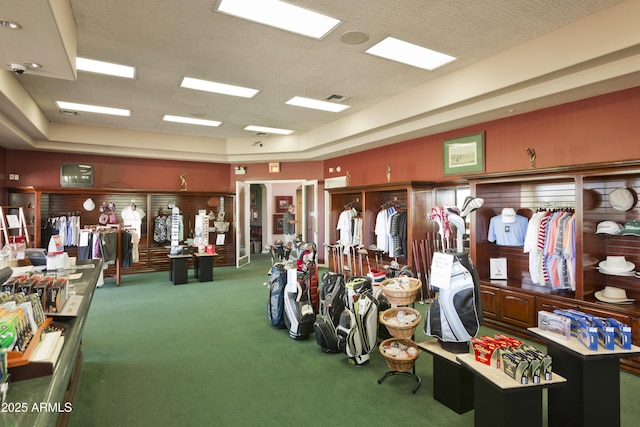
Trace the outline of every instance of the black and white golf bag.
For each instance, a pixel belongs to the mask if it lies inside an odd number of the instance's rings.
[[[319,294],[320,294],[319,310],[320,316],[314,321],[314,330],[317,343],[325,353],[337,353],[341,351],[338,344],[337,328],[339,324],[341,314],[345,307],[345,298],[346,292],[344,275],[327,271],[322,275],[322,283]]]
[[[269,280],[268,284],[269,292],[269,296],[267,310],[267,315],[271,325],[275,328],[282,329],[286,328],[285,322],[284,305],[284,292],[287,281],[287,272],[283,263],[275,263],[272,267],[269,273]]]
[[[469,351],[469,342],[478,332],[483,320],[482,307],[479,292],[479,277],[475,268],[466,253],[444,254],[453,257],[449,286],[438,287],[438,298],[430,304],[425,321],[424,334],[436,337],[441,343],[442,347],[452,352],[461,353]]]
[[[377,344],[378,324],[378,300],[373,296],[371,283],[371,279],[367,277],[353,277],[346,283],[347,293],[346,306],[341,315],[337,331],[339,348],[347,354],[350,363],[356,365],[363,365],[369,362],[371,353]]]
[[[309,295],[309,289],[308,276],[307,272],[292,268],[287,270],[287,282],[285,287],[284,298],[285,324],[289,330],[289,334],[292,339],[307,339],[313,330],[316,317]]]

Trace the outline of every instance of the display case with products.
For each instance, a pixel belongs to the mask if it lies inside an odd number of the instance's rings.
[[[609,303],[596,299],[596,294],[608,285],[624,290],[629,299],[640,299],[640,285],[633,271],[640,268],[640,237],[636,234],[623,235],[615,232],[596,232],[600,223],[610,221],[620,225],[620,231],[626,224],[640,219],[637,194],[640,189],[640,162],[626,162],[608,165],[602,164],[475,176],[469,179],[471,194],[484,199],[484,205],[476,211],[471,229],[470,242],[471,254],[481,279],[481,294],[486,324],[523,335],[527,333],[526,328],[536,326],[537,312],[541,310],[551,311],[555,308],[571,308],[600,313],[604,316],[616,318],[632,326],[635,346],[640,344],[640,305],[634,302],[622,304]],[[570,260],[569,269],[572,277],[554,282],[552,276],[542,286],[536,278],[536,267],[530,267],[530,253],[525,251],[526,245],[500,245],[489,240],[489,229],[492,218],[500,214],[505,207],[513,208],[518,214],[530,219],[537,213],[563,214],[565,218],[573,218],[575,230],[571,244],[561,252],[563,257]],[[609,257],[622,258],[634,268],[623,274],[605,274],[599,265]],[[506,258],[508,271],[506,280],[491,280],[490,275],[490,262],[491,258]],[[640,357],[621,358],[622,368],[640,374]],[[613,191],[625,189],[621,198]],[[559,256],[551,252],[546,252],[551,258]]]
[[[219,233],[211,228],[205,231],[210,232],[209,241],[214,243],[218,234],[224,234],[223,238],[218,240],[225,242],[216,246],[216,266],[235,265],[235,235],[231,231],[234,220],[235,194],[226,192],[204,191],[172,191],[102,188],[57,188],[51,189],[28,187],[7,188],[7,200],[31,207],[33,220],[33,247],[47,247],[48,237],[43,232],[49,220],[60,215],[76,214],[80,216],[81,226],[102,224],[100,208],[103,203],[114,206],[113,221],[124,226],[131,225],[123,223],[122,210],[135,204],[137,210],[145,213],[140,222],[140,232],[138,247],[138,260],[129,267],[123,269],[123,274],[140,272],[168,270],[167,247],[170,243],[168,234],[156,233],[157,219],[168,216],[171,211],[170,204],[179,207],[183,219],[182,242],[186,245],[192,241],[195,228],[195,216],[202,210],[206,210],[210,217],[221,217],[229,230]],[[67,250],[71,255],[75,255],[76,247],[68,247]],[[115,274],[115,267],[110,266],[106,274]],[[28,210],[24,213],[28,219],[31,215]]]

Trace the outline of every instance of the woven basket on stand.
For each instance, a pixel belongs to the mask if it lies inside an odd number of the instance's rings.
[[[407,372],[413,369],[416,359],[420,356],[421,350],[414,341],[402,338],[391,338],[382,342],[379,347],[379,351],[386,360],[388,367],[393,370],[399,372]],[[384,351],[385,347],[392,345],[395,341],[406,346],[415,348],[417,351],[414,356],[406,357],[396,357],[389,354]]]
[[[383,293],[386,297],[390,304],[399,305],[408,305],[414,302],[418,293],[422,289],[422,284],[419,279],[408,277],[399,277],[395,278],[391,278],[384,280],[381,284],[381,288]],[[395,289],[395,283],[404,286],[406,283],[406,288],[400,289]]]
[[[385,325],[392,337],[397,338],[411,338],[414,334],[417,327],[421,320],[421,315],[419,311],[415,309],[407,307],[394,307],[379,313],[379,319],[381,324]],[[406,324],[401,324],[394,322],[390,322],[389,319],[396,318],[399,311],[403,311],[406,313],[416,314],[417,318],[412,323]]]

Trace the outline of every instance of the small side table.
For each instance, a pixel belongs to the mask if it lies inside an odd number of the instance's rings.
[[[191,255],[167,255],[170,261],[169,270],[170,279],[174,285],[184,284],[188,283],[188,261],[191,257]]]
[[[213,258],[218,254],[211,254],[194,252],[193,254],[194,260],[194,277],[198,279],[201,282],[207,282],[213,280]]]
[[[457,360],[474,373],[474,404],[475,408],[474,421],[474,427],[504,427],[516,425],[520,427],[529,426],[542,426],[542,388],[566,384],[567,380],[554,372],[551,380],[542,380],[538,383],[521,384],[508,376],[499,369],[477,362],[473,354],[457,355]]]
[[[419,343],[418,346],[433,356],[433,393],[434,399],[459,414],[467,412],[474,408],[474,378],[470,370],[462,366],[456,358],[456,354],[443,349],[439,341],[435,339]]]

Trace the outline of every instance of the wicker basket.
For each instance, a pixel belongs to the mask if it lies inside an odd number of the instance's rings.
[[[399,277],[397,278],[391,278],[384,280],[381,284],[382,292],[386,297],[390,304],[399,305],[408,305],[414,302],[418,293],[422,287],[422,283],[419,279],[408,277]],[[409,287],[406,289],[392,289],[386,287],[394,281],[401,281],[404,280],[409,280]]]
[[[421,320],[421,315],[419,311],[415,309],[407,307],[394,307],[379,313],[379,317],[380,323],[384,324],[392,337],[399,338],[411,338],[414,334],[417,327]],[[389,319],[396,318],[399,310],[409,313],[417,314],[417,317],[415,321],[409,324],[400,324],[386,321]]]
[[[379,347],[379,351],[386,360],[388,367],[393,370],[399,372],[407,372],[413,369],[416,360],[422,352],[414,341],[402,338],[391,338],[382,342]],[[415,348],[417,352],[415,356],[406,358],[395,357],[384,352],[384,348],[395,341],[399,342],[407,346]]]

